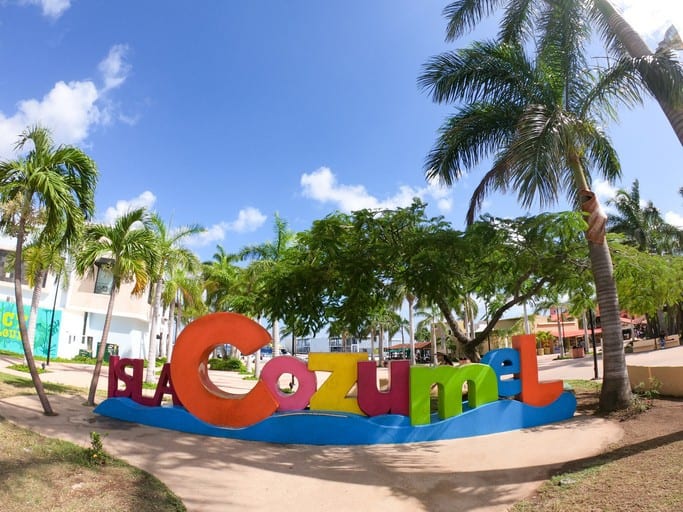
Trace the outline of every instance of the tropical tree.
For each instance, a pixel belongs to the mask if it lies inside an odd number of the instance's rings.
[[[440,348],[444,351],[446,343],[446,334],[448,331],[448,325],[444,319],[443,314],[438,307],[434,306],[418,308],[417,314],[423,318],[417,323],[417,330],[423,332],[428,332],[431,343],[431,364],[437,365],[437,352]],[[437,344],[440,340],[440,346]]]
[[[289,322],[294,319],[313,333],[332,322],[337,331],[360,337],[371,329],[373,314],[392,303],[394,292],[404,284],[414,290],[422,303],[438,307],[454,338],[471,360],[479,361],[478,348],[504,313],[514,306],[530,300],[549,289],[564,293],[578,286],[585,286],[586,247],[578,238],[586,225],[579,213],[546,214],[531,218],[509,219],[485,218],[469,227],[466,233],[455,231],[443,219],[426,219],[423,205],[394,211],[360,211],[349,214],[336,213],[315,222],[310,230],[300,233],[297,244],[286,256],[287,265],[277,265],[264,284],[268,291],[264,304],[267,310]],[[487,300],[488,322],[486,327],[470,336],[461,329],[453,314],[453,304],[468,293]],[[417,214],[421,228],[403,239],[404,246],[399,251],[391,239],[378,236],[383,226],[392,224],[393,214],[398,218]],[[408,258],[405,265],[399,260]]]
[[[614,115],[613,105],[620,102],[630,105],[640,98],[634,69],[624,66],[604,74],[588,70],[582,51],[590,31],[584,20],[581,2],[558,2],[538,21],[541,37],[536,43],[537,55],[531,60],[520,45],[504,43],[478,43],[467,49],[441,55],[429,61],[420,81],[437,102],[450,102],[460,97],[464,103],[442,126],[439,137],[426,162],[426,176],[450,184],[462,177],[464,172],[474,168],[485,158],[492,158],[492,165],[473,194],[467,220],[472,221],[484,198],[491,191],[515,190],[522,205],[529,208],[536,200],[541,207],[555,203],[561,193],[566,193],[573,204],[584,212],[588,221],[587,239],[603,327],[604,378],[599,406],[604,410],[627,408],[631,402],[631,392],[624,358],[617,292],[612,272],[612,262],[604,234],[606,218],[590,188],[591,173],[596,173],[611,183],[621,175],[616,153],[601,125]]]
[[[27,331],[29,340],[35,341],[35,337],[38,313],[38,307],[44,284],[50,271],[56,275],[55,283],[58,287],[60,280],[65,287],[68,283],[68,270],[65,258],[60,248],[50,241],[41,237],[25,247],[23,254],[27,284],[33,289]],[[12,258],[7,258],[8,264],[13,264]]]
[[[5,216],[3,220],[13,224],[13,233],[16,239],[14,274],[15,297],[19,327],[24,353],[34,386],[46,415],[54,414],[37,371],[25,320],[22,289],[23,269],[23,250],[27,234],[32,227],[30,223],[41,212],[43,238],[64,249],[68,248],[78,236],[83,225],[94,214],[94,196],[98,175],[97,166],[83,151],[75,147],[66,145],[54,146],[50,131],[43,127],[35,126],[27,129],[19,137],[16,147],[17,151],[29,150],[25,155],[15,160],[0,162],[0,193],[3,203],[9,202],[17,206],[15,215],[10,219]]]
[[[235,264],[239,261],[238,255],[227,253],[221,245],[217,245],[216,251],[213,255],[211,260],[203,263],[203,276],[206,293],[206,304],[211,311],[229,311],[234,309],[233,302],[236,298],[237,294],[237,285],[242,269]]]
[[[88,226],[85,231],[82,243],[76,256],[76,270],[79,276],[91,275],[97,265],[108,270],[111,275],[112,281],[102,335],[96,356],[96,362],[89,390],[87,403],[95,406],[95,395],[103,361],[114,309],[115,300],[123,282],[134,282],[131,294],[139,296],[144,293],[158,265],[159,255],[156,236],[151,226],[150,216],[143,207],[125,213],[115,220],[113,225],[95,224]],[[154,364],[154,360],[150,360],[148,364]]]
[[[165,280],[161,300],[168,313],[167,317],[169,326],[164,355],[170,360],[174,343],[181,326],[190,319],[183,317],[187,311],[193,319],[206,313],[207,309],[203,300],[204,282],[201,276],[196,276],[180,268],[172,268]]]
[[[679,253],[683,248],[683,231],[665,222],[658,208],[650,200],[642,204],[639,188],[639,182],[635,179],[629,192],[623,189],[618,190],[614,199],[607,202],[616,208],[617,212],[608,218],[607,231],[623,235],[627,244],[635,246],[638,250],[658,254],[670,254]]]
[[[628,24],[619,11],[609,0],[564,0],[557,2],[549,2],[545,0],[455,0],[443,10],[448,20],[446,40],[451,41],[461,36],[478,25],[482,19],[504,7],[500,23],[499,40],[508,43],[525,43],[532,42],[539,29],[545,38],[572,37],[571,26],[564,32],[548,31],[547,19],[553,15],[553,11],[571,8],[586,26],[590,25],[599,33],[613,57],[623,62],[627,54],[636,65],[640,80],[659,103],[679,140],[683,145],[683,71],[671,48],[663,44],[653,53],[634,29]],[[585,59],[586,53],[582,48],[581,57]]]
[[[263,277],[275,264],[283,259],[287,251],[292,245],[296,238],[296,233],[290,230],[286,221],[276,213],[274,221],[274,240],[255,245],[245,247],[240,253],[240,257],[244,260],[253,260],[252,270]],[[275,316],[269,319],[272,325],[273,350],[273,354],[276,355],[280,353],[280,341],[279,318]]]
[[[200,263],[198,257],[191,251],[180,244],[183,239],[204,231],[203,227],[196,225],[185,226],[171,230],[157,214],[151,214],[149,224],[156,237],[156,248],[158,255],[155,267],[151,269],[151,274],[153,294],[148,355],[148,362],[146,376],[146,382],[155,383],[155,375],[157,348],[162,340],[157,337],[157,321],[161,310],[164,280],[174,268],[179,268],[191,272],[199,271]]]

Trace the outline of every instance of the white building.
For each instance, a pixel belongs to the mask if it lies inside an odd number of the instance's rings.
[[[46,357],[50,347],[50,357],[74,358],[82,350],[94,355],[101,339],[111,286],[111,274],[104,268],[94,268],[93,275],[81,279],[72,271],[66,288],[51,274],[46,279],[39,304],[37,327],[34,343],[34,354]],[[133,283],[124,283],[117,294],[107,343],[117,345],[119,353],[122,357],[142,358],[147,353],[151,314],[148,292],[137,298],[131,295]],[[23,353],[16,314],[13,268],[6,265],[6,255],[14,252],[13,240],[0,239],[0,318],[2,323],[0,333],[0,349]],[[25,311],[29,312],[33,290],[25,282],[22,288]]]

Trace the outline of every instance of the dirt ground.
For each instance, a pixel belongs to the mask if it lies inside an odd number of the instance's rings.
[[[516,505],[513,510],[517,512],[535,511],[630,512],[671,512],[683,510],[683,399],[649,399],[639,398],[641,407],[650,407],[642,413],[624,412],[611,415],[610,419],[619,422],[625,433],[621,441],[610,447],[604,454],[567,464],[533,496]],[[597,394],[593,392],[577,392],[580,411],[590,414],[597,409]]]

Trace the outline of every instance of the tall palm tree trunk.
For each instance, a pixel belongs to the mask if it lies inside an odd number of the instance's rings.
[[[411,294],[407,295],[407,299],[409,310],[409,336],[410,358],[410,365],[416,365],[415,344],[414,321],[414,308],[415,296]]]
[[[381,324],[379,324],[379,337],[378,341],[379,359],[379,365],[382,366],[384,365],[384,331]]]
[[[103,362],[113,313],[115,300],[118,289],[115,285],[112,285],[104,324],[100,344],[97,351],[95,368],[94,368],[88,395],[87,405],[94,406],[95,404],[95,396]]]
[[[600,399],[600,410],[609,411],[626,408],[630,405],[632,398],[631,388],[626,369],[625,356],[622,338],[620,315],[616,287],[614,283],[612,262],[607,243],[599,244],[589,242],[590,257],[593,275],[595,280],[597,297],[600,310],[601,323],[603,338],[602,346],[603,352],[603,381]]]
[[[431,330],[431,364],[435,367],[438,363],[437,354],[437,346],[436,327],[436,323],[432,321]]]
[[[156,336],[158,312],[161,303],[162,287],[162,279],[158,278],[154,285],[154,297],[151,310],[152,316],[150,325],[148,357],[148,363],[145,381],[152,384],[155,382],[155,375],[157,351],[159,341]]]
[[[582,210],[587,214],[588,228],[586,235],[588,241],[591,266],[596,288],[597,299],[600,310],[602,333],[603,365],[603,380],[599,408],[606,412],[629,407],[632,399],[632,395],[626,367],[621,327],[620,311],[612,261],[605,235],[606,216],[601,212],[597,199],[593,193],[588,190],[585,181],[577,183],[581,186]]]
[[[29,338],[24,311],[22,288],[22,251],[24,239],[25,227],[25,216],[21,215],[19,222],[15,254],[14,273],[15,300],[17,312],[17,316],[24,355],[28,366],[32,381],[44,411],[45,415],[51,416],[56,415],[52,408],[37,370],[31,346],[31,339]]]
[[[168,317],[168,329],[166,343],[166,353],[167,361],[170,362],[172,354],[172,349],[174,345],[175,337],[174,332],[175,334],[174,323],[175,305],[176,301],[173,299],[169,305]]]
[[[280,347],[281,349],[280,336],[279,321],[277,318],[273,318],[272,323],[272,328],[273,350],[273,357],[276,357],[280,355]]]
[[[35,335],[36,331],[38,314],[37,314],[40,297],[42,293],[43,283],[48,272],[46,269],[38,271],[35,280],[35,285],[33,290],[30,310],[28,324],[28,339],[33,341],[35,344]]]
[[[635,58],[654,55],[640,36],[628,23],[609,0],[595,0],[595,4],[603,15],[608,25],[617,38],[625,48],[631,57]],[[656,99],[670,123],[681,144],[683,145],[683,108],[673,106],[663,98],[655,94]],[[649,84],[651,80],[647,76],[643,76],[644,80]]]

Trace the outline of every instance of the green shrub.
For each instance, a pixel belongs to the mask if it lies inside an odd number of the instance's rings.
[[[98,432],[92,431],[90,434],[91,446],[86,449],[87,460],[90,465],[103,465],[109,462],[109,456],[104,450],[101,436]]]
[[[81,363],[95,365],[96,363],[96,358],[93,357],[89,355],[82,354],[78,354],[72,358],[72,362],[76,362]]]
[[[30,372],[28,365],[24,364],[14,364],[9,366],[8,365],[8,369],[28,373]],[[47,371],[38,365],[36,369],[39,374],[41,373],[45,373]]]
[[[242,371],[245,369],[244,365],[240,359],[234,358],[223,359],[219,358],[213,358],[209,360],[209,367],[211,370],[230,371]]]

